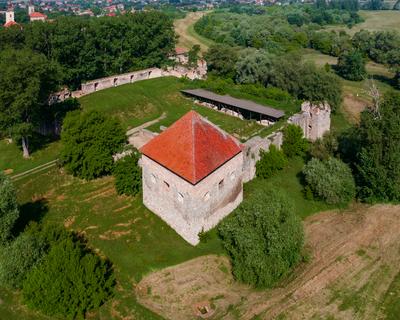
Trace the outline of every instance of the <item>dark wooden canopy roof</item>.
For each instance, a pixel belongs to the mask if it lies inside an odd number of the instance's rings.
[[[255,102],[247,100],[234,98],[228,95],[219,95],[207,90],[201,89],[193,89],[189,90],[182,90],[181,92],[190,96],[215,102],[229,106],[261,114],[272,118],[279,119],[284,116],[284,111],[275,109],[274,108],[255,103]]]

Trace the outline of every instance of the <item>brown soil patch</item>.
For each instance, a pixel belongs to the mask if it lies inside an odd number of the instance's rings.
[[[131,233],[131,230],[125,231],[113,231],[109,230],[104,233],[100,235],[99,236],[100,239],[105,240],[113,240],[118,239],[123,236],[127,235]]]
[[[64,224],[65,228],[69,228],[70,227],[74,224],[76,218],[75,216],[71,216],[69,217],[64,220]]]
[[[96,199],[100,197],[107,197],[112,195],[116,195],[116,192],[114,187],[111,187],[111,188],[107,186],[107,188],[101,189],[91,193],[87,198],[82,201],[88,202],[92,200]]]
[[[322,319],[334,315],[334,319],[377,319],[381,317],[379,303],[397,272],[400,261],[400,206],[378,205],[373,207],[359,206],[345,212],[325,212],[308,218],[305,222],[307,245],[312,257],[310,262],[299,266],[291,278],[286,280],[278,288],[261,291],[257,291],[234,281],[231,275],[229,262],[226,257],[210,256],[199,257],[179,265],[150,274],[141,281],[137,287],[137,298],[143,305],[169,319],[192,319],[196,317],[192,307],[201,302],[208,301],[215,311],[211,319],[251,319],[257,315],[262,319],[272,319],[282,314],[287,319]]]
[[[360,119],[360,115],[363,110],[365,109],[369,102],[364,99],[357,97],[352,94],[346,94],[344,97],[343,103],[343,107],[345,112],[348,116],[349,120],[354,123],[358,123]]]
[[[119,212],[124,210],[132,206],[133,205],[129,204],[127,205],[113,210],[113,212]]]

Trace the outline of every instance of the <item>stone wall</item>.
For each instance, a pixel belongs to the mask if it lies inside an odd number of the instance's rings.
[[[331,108],[327,103],[316,105],[309,102],[304,102],[301,107],[301,112],[294,115],[288,119],[289,123],[295,124],[301,127],[303,131],[304,137],[312,141],[322,137],[325,133],[330,131],[330,121]]]
[[[230,213],[242,202],[243,196],[242,174],[243,164],[243,154],[241,152],[201,181],[194,185],[181,178],[144,155],[142,156],[141,163],[143,170],[143,201],[145,206],[160,217],[188,242],[195,246],[199,241],[198,235],[202,230],[207,231],[214,227],[222,219]]]
[[[272,134],[264,138],[257,136],[250,139],[244,143],[244,147],[243,154],[244,152],[243,170],[243,182],[247,182],[255,178],[256,170],[256,164],[259,159],[260,161],[260,150],[268,151],[271,144],[274,144],[279,150],[283,142],[283,135],[281,131],[277,131]]]
[[[81,94],[83,95],[109,88],[114,87],[125,84],[132,83],[143,80],[155,78],[163,76],[163,71],[158,68],[153,68],[117,75],[108,77],[94,80],[89,82],[83,83],[81,86]]]

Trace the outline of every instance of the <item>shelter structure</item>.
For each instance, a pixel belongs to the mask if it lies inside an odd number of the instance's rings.
[[[192,110],[160,134],[156,136],[140,149],[142,155],[141,162],[143,178],[143,199],[144,205],[160,217],[188,242],[195,246],[199,241],[198,234],[202,231],[207,231],[213,227],[239,205],[243,198],[243,185],[242,181],[243,163],[242,145],[234,138]]]
[[[249,100],[240,99],[234,98],[228,95],[219,95],[207,90],[201,89],[193,89],[189,90],[182,90],[181,92],[188,96],[194,98],[205,105],[234,116],[236,116],[242,119],[255,120],[264,125],[268,125],[277,121],[284,116],[284,112],[281,110],[275,109],[271,107],[262,105]]]

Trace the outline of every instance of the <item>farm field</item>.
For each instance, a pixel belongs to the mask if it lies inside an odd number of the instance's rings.
[[[305,224],[307,244],[311,260],[298,267],[289,279],[285,280],[272,290],[254,290],[245,285],[235,283],[231,276],[229,260],[225,257],[212,255],[202,257],[146,275],[136,288],[140,302],[169,319],[191,319],[197,312],[196,305],[208,305],[215,310],[212,319],[383,319],[398,319],[400,308],[398,301],[400,286],[399,280],[400,220],[400,210],[399,206],[379,205],[371,207],[359,205],[344,211],[328,211],[306,218]],[[183,303],[187,308],[182,308]]]
[[[360,15],[366,20],[364,22],[356,25],[351,28],[344,26],[332,26],[326,27],[327,30],[344,31],[352,35],[356,33],[361,30],[378,31],[387,31],[400,30],[400,11],[390,10],[382,10],[378,11],[360,11]]]

